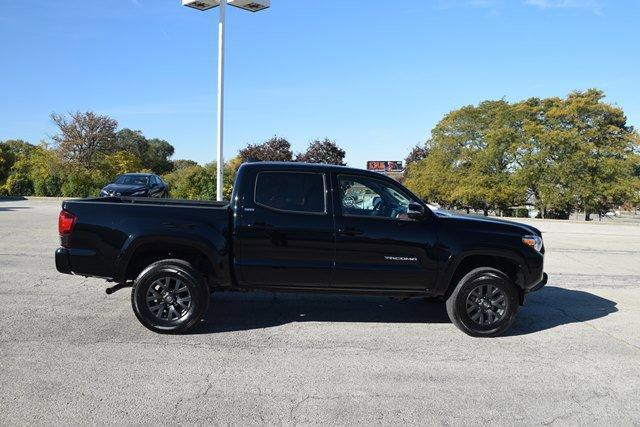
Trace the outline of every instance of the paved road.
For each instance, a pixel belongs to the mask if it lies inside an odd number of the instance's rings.
[[[418,300],[399,302],[381,298],[247,294],[221,294],[214,297],[208,317],[195,333],[185,336],[158,336],[140,326],[131,311],[127,289],[106,297],[103,281],[56,274],[52,254],[57,245],[56,224],[59,201],[0,201],[0,424],[134,423],[371,424],[463,424],[480,423],[515,424],[640,424],[640,227],[628,225],[534,221],[545,233],[550,286],[529,298],[509,336],[493,339],[473,339],[462,334],[448,321],[442,305]]]

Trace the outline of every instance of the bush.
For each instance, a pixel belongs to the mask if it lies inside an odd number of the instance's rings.
[[[69,197],[94,197],[98,196],[100,190],[108,180],[100,171],[90,171],[82,169],[77,169],[70,172],[62,184],[61,189],[62,196]]]
[[[62,186],[63,182],[60,176],[55,175],[50,177],[37,178],[33,180],[34,190],[34,196],[54,197],[58,197],[62,195]]]
[[[17,172],[11,174],[8,178],[5,184],[5,191],[7,195],[16,196],[29,196],[33,195],[34,191],[34,187],[33,183],[27,174],[22,172]]]
[[[198,200],[216,200],[216,184],[217,180],[216,176],[217,168],[216,163],[212,162],[204,166],[196,165],[183,167],[163,176],[169,187],[169,193],[172,198]],[[224,200],[229,200],[231,195],[233,182],[239,163],[234,165],[233,161],[226,164],[224,169],[223,196]]]

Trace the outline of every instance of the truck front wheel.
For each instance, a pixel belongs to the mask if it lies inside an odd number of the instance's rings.
[[[519,308],[518,292],[512,280],[505,274],[497,269],[486,267],[481,267],[470,271],[461,278],[453,292],[446,302],[447,313],[452,323],[468,335],[479,337],[492,337],[500,335],[508,329],[512,323]]]
[[[209,297],[208,287],[202,274],[186,261],[175,259],[168,259],[156,262],[150,265],[141,272],[136,279],[132,290],[131,299],[133,310],[137,318],[146,328],[159,333],[183,333],[195,326],[201,319],[208,307]]]

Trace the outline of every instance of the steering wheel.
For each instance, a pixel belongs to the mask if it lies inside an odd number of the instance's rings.
[[[382,217],[387,217],[391,218],[395,217],[395,209],[391,206],[387,205],[384,201],[380,200],[374,207],[373,212],[374,210],[375,216]]]

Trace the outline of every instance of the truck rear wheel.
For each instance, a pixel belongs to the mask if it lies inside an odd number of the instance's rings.
[[[134,283],[131,296],[132,307],[137,318],[146,328],[159,333],[182,333],[187,331],[198,324],[207,309],[209,301],[208,285],[200,272],[189,263],[178,259],[168,259],[156,262],[150,265],[140,273]]]
[[[458,282],[455,289],[446,302],[447,313],[452,323],[468,335],[476,337],[493,337],[504,333],[511,325],[519,308],[518,292],[512,280],[505,274],[497,269],[486,267],[481,267],[470,271]]]

